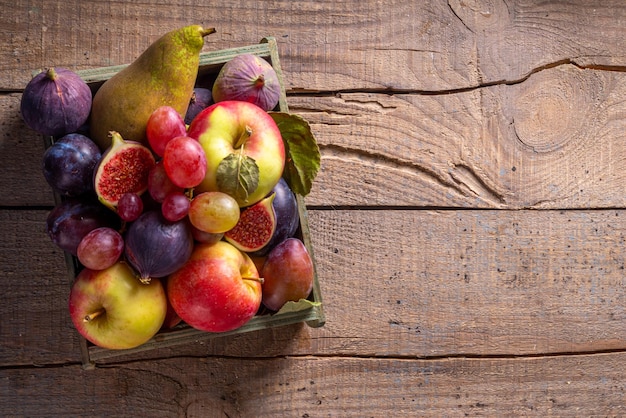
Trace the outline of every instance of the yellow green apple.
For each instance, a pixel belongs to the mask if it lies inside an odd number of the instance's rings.
[[[77,276],[72,286],[69,299],[69,311],[71,319],[79,333],[95,345],[110,349],[127,349],[136,347],[150,340],[161,329],[167,310],[167,296],[160,280],[153,280],[148,284],[141,283],[133,271],[124,261],[120,261],[103,270],[84,269]]]

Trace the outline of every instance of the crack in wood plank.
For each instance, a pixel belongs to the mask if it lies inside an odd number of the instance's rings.
[[[460,185],[467,187],[471,191],[473,195],[491,203],[495,207],[506,204],[506,192],[499,189],[495,184],[486,182],[488,177],[477,174],[476,170],[466,163],[454,163],[450,166],[454,169],[450,171],[451,178]]]
[[[533,69],[521,77],[509,80],[505,79],[481,82],[475,85],[464,87],[448,89],[433,90],[413,89],[389,88],[363,88],[332,90],[314,90],[294,89],[286,91],[288,96],[317,97],[337,96],[342,94],[355,93],[405,94],[409,94],[429,96],[448,95],[470,92],[479,89],[502,85],[509,86],[523,83],[537,73],[558,67],[568,65],[573,65],[582,70],[588,70],[614,72],[626,72],[626,66],[620,65],[584,64],[578,61],[585,57],[580,57],[566,58],[537,67]]]
[[[458,14],[454,9],[448,0],[447,4],[448,8],[452,13],[454,17],[455,16],[457,20],[461,22],[461,23],[469,32],[473,34],[475,33],[465,22]]]
[[[506,203],[506,193],[493,184],[489,184],[471,167],[466,163],[461,162],[451,163],[446,177],[424,165],[411,161],[361,149],[352,148],[333,144],[321,144],[320,148],[324,159],[335,158],[345,160],[353,159],[367,162],[377,165],[385,165],[388,169],[401,170],[408,169],[414,173],[424,175],[446,189],[450,189],[465,197],[473,196],[489,203],[493,207],[503,207]]]

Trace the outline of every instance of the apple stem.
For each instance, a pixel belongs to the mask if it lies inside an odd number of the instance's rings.
[[[248,126],[246,125],[244,131],[238,139],[234,146],[235,149],[240,149],[242,152],[244,146],[248,139],[252,134],[253,133],[252,129]]]
[[[101,308],[96,311],[86,315],[84,318],[84,322],[89,322],[93,320],[106,312],[107,311],[103,308]]]
[[[258,282],[262,284],[264,283],[264,278],[258,277],[242,277],[243,280],[247,280],[254,281]]]

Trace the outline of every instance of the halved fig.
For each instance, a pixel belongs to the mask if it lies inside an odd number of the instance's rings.
[[[94,189],[101,203],[114,210],[121,197],[127,193],[143,194],[147,190],[149,172],[156,164],[155,159],[150,149],[140,143],[132,141],[125,141],[118,132],[112,131],[110,134],[112,138],[111,146],[104,153],[94,174]]]
[[[252,252],[259,251],[269,243],[274,233],[276,226],[276,218],[272,204],[275,197],[275,193],[273,193],[255,204],[245,208],[241,212],[239,220],[235,227],[225,233],[224,237],[227,241],[240,250],[246,252]]]
[[[275,197],[272,203],[276,219],[276,226],[275,231],[269,243],[260,250],[250,255],[256,256],[266,256],[269,251],[286,239],[294,236],[299,226],[299,215],[296,197],[289,187],[285,179],[281,178],[273,190]]]

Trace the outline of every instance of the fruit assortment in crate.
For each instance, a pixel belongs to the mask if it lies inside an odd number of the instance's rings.
[[[131,64],[76,72],[54,67],[36,74],[23,91],[21,110],[25,123],[45,137],[47,148],[43,156],[43,174],[55,193],[57,205],[49,213],[46,226],[50,239],[64,251],[70,277],[69,314],[80,335],[83,361],[87,366],[98,360],[139,351],[302,322],[317,328],[325,323],[303,196],[308,194],[320,164],[319,148],[307,122],[288,111],[275,38],[267,38],[255,45],[203,53],[204,37],[215,31],[192,25],[164,34]]]

